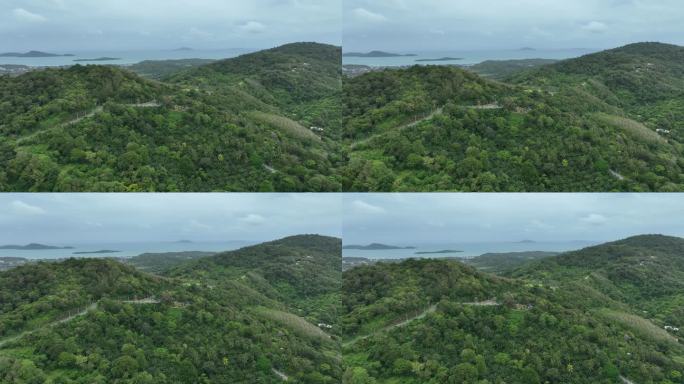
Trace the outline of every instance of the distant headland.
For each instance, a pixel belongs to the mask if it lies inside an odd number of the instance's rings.
[[[407,57],[418,56],[415,54],[398,54],[375,50],[367,53],[355,52],[348,52],[343,54],[344,57],[365,57],[369,58],[388,57]]]
[[[405,247],[389,245],[378,243],[373,243],[368,245],[346,245],[341,248],[345,249],[368,250],[383,250],[404,249],[415,249],[416,247],[409,246]]]
[[[37,58],[46,57],[72,57],[76,55],[70,54],[56,54],[38,51],[28,51],[30,52],[22,53],[14,52],[0,53],[0,57],[12,57],[29,58],[33,57]]]
[[[26,245],[4,245],[0,246],[0,249],[9,250],[45,250],[66,249],[74,249],[74,247],[68,246],[63,247],[46,245],[37,243],[31,243]]]

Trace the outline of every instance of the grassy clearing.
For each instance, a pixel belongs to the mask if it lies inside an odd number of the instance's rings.
[[[254,309],[257,314],[267,319],[269,319],[279,323],[298,334],[305,337],[324,340],[329,340],[332,338],[316,326],[310,323],[303,318],[293,314],[286,312],[271,309],[263,307],[258,307]]]
[[[601,122],[608,124],[624,131],[636,138],[650,143],[661,144],[666,143],[666,140],[654,131],[650,129],[643,124],[629,118],[601,113],[598,113],[594,115]]]
[[[599,316],[611,321],[615,322],[629,329],[640,336],[660,342],[669,342],[678,344],[677,339],[666,331],[657,326],[647,319],[628,313],[607,309],[603,309],[596,312]]]
[[[315,134],[300,124],[286,117],[258,111],[249,112],[249,116],[258,121],[269,125],[293,136],[300,138],[320,141],[320,137]]]

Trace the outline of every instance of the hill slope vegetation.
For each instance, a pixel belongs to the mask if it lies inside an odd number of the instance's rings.
[[[654,43],[640,43],[543,66],[514,74],[502,82],[485,79],[460,69],[433,66],[372,72],[346,80],[344,88],[344,132],[350,149],[349,162],[342,170],[344,191],[423,191],[446,190],[477,191],[677,191],[684,189],[684,131],[681,123],[684,110],[684,71],[682,65],[683,47]]]
[[[312,321],[319,318],[317,301],[338,308],[335,298],[339,298],[339,276],[336,281],[313,277],[339,275],[339,268],[329,268],[335,259],[340,260],[341,239],[309,235],[288,238],[188,262],[186,267],[178,266],[167,276],[150,275],[112,260],[92,259],[70,260],[58,263],[37,263],[0,273],[0,293],[3,297],[0,321],[0,380],[4,383],[246,383],[281,383],[284,378],[293,383],[338,383],[341,376],[339,348],[335,337]],[[280,295],[278,289],[288,287],[292,274],[299,274],[292,290]],[[203,266],[220,266],[220,270],[202,271]],[[310,286],[318,284],[314,292],[304,288],[308,280]],[[312,261],[295,264],[295,256]],[[280,275],[275,271],[290,267]]]
[[[296,43],[173,73],[162,81],[145,79],[123,68],[104,66],[74,66],[69,68],[33,71],[18,77],[0,76],[0,164],[0,190],[11,191],[290,191],[338,191],[341,185],[332,171],[338,161],[338,145],[332,138],[339,125],[339,96],[341,88],[339,57],[341,48],[313,43]],[[310,131],[311,125],[323,130]]]
[[[353,268],[343,273],[343,352],[345,367],[343,383],[538,383],[554,382],[575,383],[615,383],[629,381],[643,383],[684,383],[684,349],[676,331],[665,329],[663,324],[678,325],[677,315],[669,317],[670,311],[682,311],[681,291],[681,280],[675,281],[683,271],[681,246],[684,240],[659,236],[641,236],[531,262],[512,273],[513,279],[486,274],[453,260],[410,260],[399,263],[381,263]],[[663,272],[662,267],[670,270],[663,284],[647,285],[648,277]],[[654,255],[654,263],[640,265],[636,259]],[[588,283],[585,277],[593,272],[592,281]],[[640,309],[648,307],[647,315]]]

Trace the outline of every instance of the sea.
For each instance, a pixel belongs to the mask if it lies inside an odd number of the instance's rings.
[[[579,241],[559,242],[482,242],[431,244],[391,244],[399,246],[415,246],[417,249],[369,250],[343,249],[343,257],[362,257],[372,259],[392,259],[415,258],[439,258],[446,257],[469,258],[475,257],[487,253],[500,253],[534,251],[563,252],[581,249],[590,246],[599,244],[598,242],[584,241]],[[416,254],[416,252],[433,252],[442,250],[453,250],[462,252],[446,253],[422,254]]]
[[[108,243],[60,244],[48,243],[52,246],[71,246],[75,249],[26,250],[14,250],[0,249],[0,257],[20,257],[33,260],[40,259],[57,259],[72,258],[129,257],[137,256],[143,253],[159,253],[193,251],[216,252],[233,250],[255,244],[254,242],[240,241],[232,241],[230,242],[193,242],[189,243],[181,242],[140,242],[118,243]],[[74,254],[74,252],[94,252],[100,250],[110,250],[121,251],[114,253],[100,253]]]
[[[124,65],[129,65],[138,63],[147,60],[169,60],[198,58],[199,59],[221,59],[232,58],[237,56],[256,51],[252,49],[236,48],[231,49],[215,50],[140,50],[118,51],[87,51],[49,52],[57,54],[73,54],[76,56],[38,57],[0,57],[0,65],[5,64],[24,65],[34,67],[49,67],[66,66],[78,64],[84,65],[91,64]],[[105,61],[91,61],[79,62],[73,61],[80,59],[95,59],[103,57],[118,58],[121,60]]]
[[[591,53],[596,52],[596,50],[579,48],[575,49],[539,50],[466,50],[438,51],[425,51],[397,52],[402,54],[406,53],[415,54],[418,56],[378,57],[343,57],[343,64],[349,64],[364,65],[374,67],[384,67],[420,65],[471,65],[480,63],[487,60],[539,59],[551,59],[560,60],[578,57]],[[444,57],[459,58],[462,60],[452,61],[435,61],[419,62],[415,60],[428,59],[438,59]]]

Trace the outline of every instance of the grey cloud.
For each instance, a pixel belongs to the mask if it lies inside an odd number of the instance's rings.
[[[344,226],[344,242],[349,243],[383,242],[400,244],[463,242],[517,241],[524,239],[539,241],[571,241],[575,240],[608,241],[639,234],[658,233],[680,236],[684,235],[680,220],[684,215],[684,194],[528,194],[345,194],[343,198]],[[363,206],[373,206],[372,210],[358,209]]]
[[[461,0],[455,1],[433,0],[344,0],[344,44],[346,49],[355,51],[377,49],[404,51],[412,50],[485,49],[514,49],[524,46],[532,46],[543,49],[592,48],[609,48],[637,41],[659,41],[680,44],[684,43],[684,26],[681,22],[684,17],[684,8],[679,0],[576,0],[572,1],[560,0]],[[386,18],[386,22],[379,23],[371,18],[359,17],[359,9]]]
[[[233,194],[0,194],[0,244],[37,242],[56,243],[162,241],[172,241],[184,238],[201,241],[226,241],[237,240],[264,241],[295,234],[312,233],[335,236],[341,236],[341,196],[334,194]]]
[[[249,1],[199,0],[4,0],[0,4],[0,50],[27,50],[32,49],[60,51],[83,50],[171,49],[178,47],[180,43],[201,49],[246,48],[265,48],[296,41],[315,41],[341,45],[341,0],[255,0]],[[95,40],[93,31],[100,31]]]

